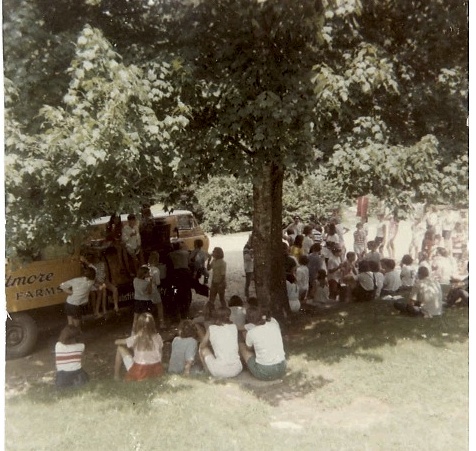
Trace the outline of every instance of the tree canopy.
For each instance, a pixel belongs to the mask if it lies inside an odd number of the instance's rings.
[[[172,207],[183,192],[195,183],[204,183],[211,175],[227,175],[252,184],[254,215],[258,261],[276,261],[282,220],[282,185],[287,174],[293,174],[299,186],[311,170],[341,192],[344,199],[371,193],[406,210],[409,200],[467,204],[467,148],[468,80],[467,3],[457,0],[425,2],[338,0],[187,0],[154,1],[128,0],[26,0],[4,2],[7,240],[10,250],[32,250],[48,242],[67,241],[97,213],[133,208],[147,199],[161,200]],[[264,272],[257,278],[269,300],[275,275]]]

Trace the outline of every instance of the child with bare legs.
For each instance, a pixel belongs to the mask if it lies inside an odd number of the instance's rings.
[[[121,367],[123,363],[127,371],[125,378],[126,381],[138,381],[155,377],[161,376],[163,372],[161,360],[162,356],[163,341],[159,333],[156,332],[155,322],[153,316],[149,313],[143,313],[138,316],[132,335],[125,339],[119,339],[115,341],[117,348],[115,361],[114,376],[115,380],[119,380]]]

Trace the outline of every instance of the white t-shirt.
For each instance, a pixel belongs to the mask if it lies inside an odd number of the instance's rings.
[[[79,277],[67,281],[60,284],[60,288],[63,290],[67,289],[71,289],[73,293],[67,296],[66,302],[72,305],[82,305],[87,303],[89,299],[89,294],[95,282],[94,280],[91,280],[85,277]]]
[[[222,325],[209,325],[209,337],[214,353],[216,359],[228,364],[232,365],[240,361],[240,358],[238,348],[238,330],[235,324],[226,324]]]
[[[314,239],[309,236],[304,236],[302,246],[303,251],[304,255],[308,255],[310,251],[310,249],[314,243]]]
[[[309,286],[309,271],[308,266],[304,265],[298,265],[298,266],[296,270],[296,283],[300,292],[308,290]]]
[[[401,284],[401,280],[399,272],[395,270],[393,270],[388,272],[384,275],[383,288],[384,290],[391,291],[393,292],[398,290],[400,288]]]
[[[149,350],[140,350],[136,349],[136,344],[137,336],[135,335],[131,336],[126,339],[126,344],[128,348],[132,348],[134,352],[134,362],[138,364],[147,365],[153,364],[161,362],[163,343],[162,337],[158,333],[152,337],[153,349]]]
[[[299,289],[296,283],[292,283],[287,280],[286,281],[287,293],[290,309],[293,312],[298,312],[300,309],[299,293]]]
[[[152,298],[152,291],[148,294],[149,280],[145,279],[141,279],[136,277],[133,281],[134,291],[134,299],[137,300],[145,301],[153,299]]]
[[[400,276],[403,288],[404,287],[411,287],[414,285],[416,277],[417,269],[415,266],[411,265],[402,265],[401,270]]]
[[[249,347],[253,347],[256,355],[256,363],[263,365],[272,365],[280,363],[285,360],[285,355],[282,337],[279,325],[275,319],[271,317],[271,321],[266,321],[265,325],[258,325],[247,332],[246,339],[246,345]]]

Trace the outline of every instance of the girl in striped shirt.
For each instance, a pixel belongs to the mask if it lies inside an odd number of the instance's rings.
[[[77,340],[80,334],[80,329],[73,325],[67,325],[61,332],[55,347],[56,373],[56,388],[76,387],[80,386],[89,381],[89,376],[82,368],[82,357],[85,347],[84,343],[78,343]]]

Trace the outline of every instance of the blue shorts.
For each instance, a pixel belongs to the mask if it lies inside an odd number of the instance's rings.
[[[246,363],[250,372],[258,379],[268,381],[275,380],[281,378],[285,375],[286,371],[286,362],[285,360],[277,364],[269,365],[262,365],[256,362],[255,356],[251,356]]]

